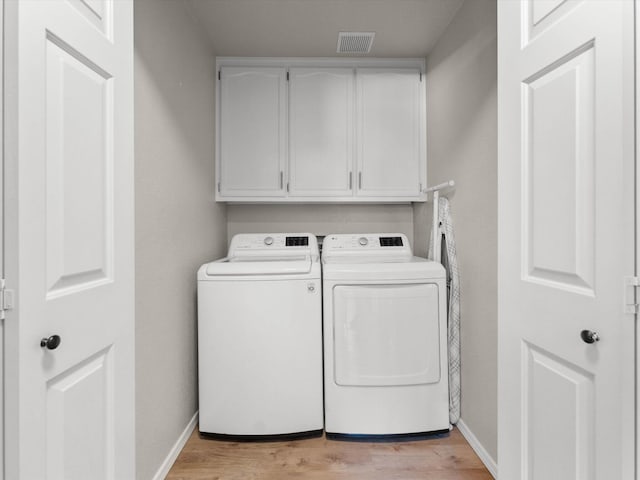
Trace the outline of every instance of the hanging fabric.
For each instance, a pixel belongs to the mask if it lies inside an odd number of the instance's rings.
[[[447,321],[449,362],[449,400],[450,424],[456,424],[460,417],[460,290],[455,239],[449,203],[447,197],[435,197],[438,202],[438,220],[434,222],[434,228],[438,228],[435,235],[432,231],[428,258],[435,259],[437,252],[446,271],[447,281]],[[435,237],[436,245],[432,245]]]

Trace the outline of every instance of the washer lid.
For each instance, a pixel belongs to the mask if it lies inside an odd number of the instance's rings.
[[[232,257],[228,257],[208,264],[205,271],[207,276],[253,275],[274,275],[303,274],[310,273],[312,268],[313,258],[309,255],[302,255],[298,256],[274,256]]]

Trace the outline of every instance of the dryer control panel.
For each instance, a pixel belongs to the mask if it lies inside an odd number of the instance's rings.
[[[394,255],[403,254],[411,255],[412,253],[407,237],[403,234],[344,234],[328,235],[324,238],[323,245],[323,256],[335,254],[339,255],[345,253],[357,254],[363,252],[374,255],[378,254],[382,255],[393,253]]]

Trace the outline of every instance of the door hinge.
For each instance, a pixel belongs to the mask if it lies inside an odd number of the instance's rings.
[[[219,70],[218,73],[218,80],[221,80],[221,70]]]
[[[217,190],[219,194],[221,191],[221,182],[217,182]]]
[[[6,283],[5,279],[0,279],[0,319],[5,319],[5,312],[14,309],[14,291],[6,288]]]
[[[287,70],[286,75],[286,80],[289,81],[290,79],[290,74]]]
[[[625,313],[632,314],[638,314],[639,312],[640,277],[630,276],[625,277],[624,284],[624,309]]]
[[[422,78],[423,76],[422,72],[419,72],[419,78],[420,82],[422,82]]]

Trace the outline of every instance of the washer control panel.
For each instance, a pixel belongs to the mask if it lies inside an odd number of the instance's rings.
[[[303,254],[318,255],[318,250],[316,237],[312,234],[300,234],[296,233],[292,234],[238,234],[233,237],[229,249],[230,256],[237,252],[254,252],[261,255],[269,255],[269,251],[280,254],[294,253],[297,255]]]

